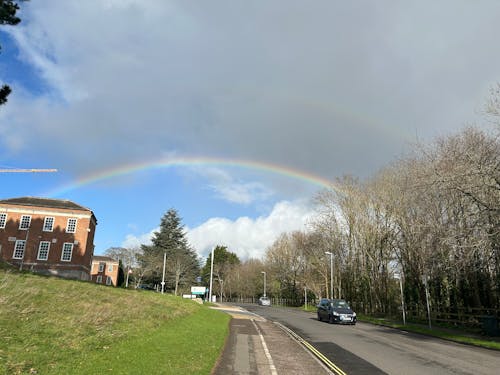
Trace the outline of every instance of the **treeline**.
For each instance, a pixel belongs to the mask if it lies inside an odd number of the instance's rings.
[[[306,231],[284,233],[266,250],[264,258],[242,261],[224,246],[215,248],[213,294],[224,300],[253,300],[263,294],[265,277],[268,296],[301,305],[306,297],[310,301],[332,296],[331,279],[333,274],[333,297],[347,299],[359,311],[368,314],[395,315],[400,313],[401,304],[400,279],[406,308],[411,315],[425,318],[428,296],[433,316],[462,321],[475,312],[498,314],[500,307],[500,122],[500,95],[497,89],[488,105],[487,114],[494,123],[489,131],[474,127],[468,127],[456,134],[442,137],[427,145],[415,145],[411,152],[364,181],[348,176],[337,179],[331,188],[318,193],[314,198],[317,213]],[[202,276],[201,285],[209,285],[210,256],[200,270],[194,251],[187,243],[177,213],[172,209],[162,220],[159,233],[155,233],[152,246],[143,246],[139,259],[139,279],[157,283],[160,279],[163,253],[167,252],[167,288],[177,294],[190,286],[197,275]]]
[[[268,249],[260,267],[253,275],[254,289],[232,294],[231,298],[243,298],[262,293],[262,271],[267,272],[267,295],[301,302],[308,290],[308,298],[330,297],[330,268],[333,272],[334,297],[346,298],[360,311],[370,314],[396,315],[401,305],[399,277],[401,277],[406,308],[416,316],[426,316],[426,283],[433,316],[456,317],[463,313],[478,311],[494,313],[500,309],[500,127],[497,122],[491,132],[471,126],[454,135],[443,137],[427,145],[416,145],[412,152],[381,171],[365,182],[352,177],[344,177],[337,180],[331,189],[320,192],[315,198],[318,212],[308,231],[282,234]],[[488,114],[498,119],[500,106],[496,96],[488,108]],[[249,265],[245,262],[234,272],[248,274],[246,268],[256,268],[253,259]]]
[[[335,296],[350,299],[367,313],[392,313],[400,302],[399,283],[395,279],[396,274],[403,278],[404,298],[410,309],[419,310],[426,304],[425,287],[427,282],[433,312],[455,312],[463,308],[500,308],[500,146],[498,135],[488,134],[478,129],[469,128],[456,135],[440,139],[430,146],[418,148],[414,153],[380,172],[371,180],[363,182],[348,177],[338,180],[334,190],[323,192],[316,197],[320,212],[313,226],[314,234],[322,245],[313,257],[321,261],[321,251],[333,252]],[[325,271],[323,267],[320,273],[325,278]]]

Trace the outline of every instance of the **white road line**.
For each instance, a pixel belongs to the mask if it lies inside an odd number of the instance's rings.
[[[263,336],[259,328],[253,319],[251,320],[257,331],[261,340],[262,345],[266,356],[268,360],[270,369],[271,371],[271,375],[276,375],[278,374],[272,358],[266,344]]]

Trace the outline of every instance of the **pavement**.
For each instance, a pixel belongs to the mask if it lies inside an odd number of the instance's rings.
[[[230,330],[223,352],[211,375],[274,375],[280,374],[295,375],[311,374],[320,375],[328,375],[332,374],[315,356],[276,324],[261,317],[238,307],[220,304],[215,308],[231,315]]]

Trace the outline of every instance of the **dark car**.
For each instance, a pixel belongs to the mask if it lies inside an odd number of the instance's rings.
[[[317,311],[318,320],[320,321],[324,320],[330,323],[334,323],[349,324],[353,325],[356,324],[356,314],[350,307],[346,301],[342,299],[321,299]]]

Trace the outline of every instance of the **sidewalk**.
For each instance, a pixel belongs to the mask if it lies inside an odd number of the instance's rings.
[[[221,310],[231,315],[230,332],[226,342],[224,350],[211,375],[226,375],[230,374],[241,375],[275,375],[280,374],[295,375],[312,374],[323,375],[332,374],[315,357],[276,325],[256,315],[232,306],[220,305],[214,309]]]

